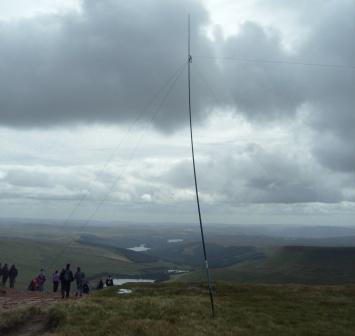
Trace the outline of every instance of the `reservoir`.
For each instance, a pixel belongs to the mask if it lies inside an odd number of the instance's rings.
[[[154,283],[155,281],[156,280],[148,279],[123,279],[117,278],[119,279],[113,279],[114,286],[115,285],[122,285],[126,283]]]

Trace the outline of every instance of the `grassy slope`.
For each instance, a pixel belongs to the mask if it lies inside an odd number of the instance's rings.
[[[235,285],[218,283],[216,287],[216,319],[210,319],[209,301],[206,288],[197,283],[181,284],[174,283],[157,285],[125,285],[125,288],[130,288],[134,290],[133,294],[122,296],[116,295],[117,287],[102,291],[80,301],[70,301],[57,304],[47,313],[47,323],[57,327],[46,334],[54,336],[75,335],[95,336],[118,335],[134,336],[155,335],[182,335],[246,335],[354,335],[355,325],[355,286],[313,287],[289,285],[282,286],[270,285]],[[6,324],[6,315],[1,323]]]
[[[247,262],[228,267],[213,269],[212,276],[215,280],[261,283],[286,283],[321,284],[343,284],[355,282],[355,248],[337,248],[315,247],[285,247],[276,250],[263,260]],[[198,271],[188,274],[182,275],[175,277],[175,280],[182,281],[199,281],[205,278],[205,271]]]
[[[60,269],[68,262],[72,264],[73,268],[80,265],[88,277],[96,274],[105,273],[139,275],[143,268],[156,267],[162,263],[142,264],[133,263],[120,254],[115,253],[111,250],[102,248],[83,245],[74,242],[69,248],[66,240],[61,241],[47,240],[46,241],[29,239],[15,238],[5,238],[1,238],[0,251],[0,262],[10,264],[15,263],[20,272],[17,281],[18,287],[23,288],[28,285],[30,279],[38,274],[39,270],[43,267],[47,275],[52,273],[56,269]],[[54,256],[56,261],[53,266],[48,269],[52,262]],[[49,281],[46,286],[50,286]]]

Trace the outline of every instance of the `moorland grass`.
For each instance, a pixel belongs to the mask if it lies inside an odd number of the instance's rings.
[[[169,283],[160,285],[148,284],[128,284],[123,287],[133,289],[133,294],[117,295],[118,287],[109,288],[81,300],[60,302],[47,312],[47,324],[53,328],[46,335],[58,336],[71,335],[99,336],[116,335],[136,336],[153,335],[185,336],[190,335],[297,335],[355,335],[355,286],[311,286],[289,285],[236,285],[224,283],[217,283],[215,291],[216,316],[211,320],[208,294],[206,286],[196,283]]]
[[[0,335],[5,335],[10,333],[16,330],[22,326],[35,317],[38,317],[42,315],[45,316],[45,312],[41,311],[38,307],[31,306],[12,311],[4,312],[0,313]]]

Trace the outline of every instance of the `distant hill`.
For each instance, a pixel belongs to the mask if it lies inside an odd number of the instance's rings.
[[[136,252],[120,247],[116,238],[112,238],[100,237],[96,235],[81,235],[78,243],[101,247],[110,248],[134,262],[154,262],[161,260],[171,263],[183,265],[188,265],[194,267],[198,267],[205,262],[200,241],[189,242],[167,243],[154,244],[150,243],[151,248],[147,251],[143,252]],[[208,243],[207,248],[210,256],[209,261],[211,267],[224,267],[248,260],[256,260],[265,257],[263,253],[253,246],[225,246],[214,243]]]
[[[122,255],[128,259],[133,262],[140,263],[148,263],[157,262],[158,258],[155,257],[143,252],[137,252],[130,250],[126,248],[118,247],[116,242],[111,239],[102,238],[94,235],[82,235],[77,241],[82,244],[100,247],[107,248],[111,248],[115,252]]]
[[[233,281],[245,283],[277,283],[281,284],[286,283],[311,284],[317,285],[324,284],[342,284],[355,283],[355,247],[323,247],[285,246],[287,247],[278,248],[270,252],[268,256],[264,259],[246,262],[227,267],[212,270],[212,275],[213,279],[218,280]],[[202,271],[199,271],[180,276],[176,279],[182,281],[202,280],[206,274]]]
[[[263,253],[253,246],[224,246],[212,243],[208,243],[206,246],[209,254],[209,265],[212,267],[224,267],[242,262],[248,260],[257,260],[265,257]],[[204,263],[203,251],[200,242],[190,242],[186,243],[170,244],[170,246],[165,246],[161,248],[155,248],[148,252],[148,253],[166,261],[197,267]]]

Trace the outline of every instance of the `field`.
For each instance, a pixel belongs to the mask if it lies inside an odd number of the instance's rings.
[[[46,293],[35,299],[44,304],[24,305],[31,301],[31,292],[13,291],[15,301],[0,308],[0,334],[36,336],[41,335],[53,336],[76,335],[94,336],[107,335],[173,335],[323,335],[355,335],[355,246],[346,244],[354,237],[325,237],[328,231],[318,239],[257,235],[241,236],[238,230],[232,228],[223,233],[215,228],[208,236],[207,248],[209,252],[212,277],[214,284],[216,316],[211,320],[208,292],[206,287],[198,228],[171,226],[91,226],[83,228],[81,224],[68,226],[35,224],[16,224],[0,225],[0,262],[15,263],[20,271],[17,283],[17,289],[24,289],[30,280],[43,267],[48,275],[70,262],[74,268],[80,265],[94,286],[98,278],[110,274],[116,277],[135,277],[168,280],[168,269],[185,270],[189,273],[172,275],[169,282],[150,284],[126,284],[123,288],[132,290],[132,294],[118,295],[118,287],[93,292],[90,296],[80,300],[63,301],[52,294]],[[144,252],[134,252],[126,248],[144,244],[150,249]],[[6,302],[11,293],[0,292],[2,302]],[[46,287],[50,290],[50,280]]]
[[[76,335],[96,336],[117,335],[135,336],[154,335],[184,336],[213,335],[336,335],[354,335],[355,325],[355,286],[240,285],[217,283],[215,287],[215,301],[216,315],[214,319],[210,318],[209,300],[205,286],[196,283],[148,285],[126,284],[125,288],[133,289],[133,294],[118,295],[116,287],[105,290],[79,301],[60,302],[48,309],[40,309],[20,310],[11,314],[2,314],[0,318],[0,331],[11,331],[14,336],[20,335],[25,330],[36,331],[27,335],[49,335],[53,336]]]
[[[10,264],[15,263],[20,271],[17,283],[18,288],[25,288],[33,277],[43,268],[48,276],[56,269],[61,270],[66,263],[71,263],[73,269],[80,265],[94,287],[98,278],[110,274],[116,277],[134,278],[132,277],[147,278],[163,281],[168,280],[171,275],[167,270],[172,269],[190,271],[186,274],[173,276],[173,281],[204,281],[203,258],[198,228],[194,226],[162,225],[97,225],[84,226],[81,222],[68,225],[37,223],[13,223],[0,223],[0,262]],[[292,283],[321,285],[331,284],[336,285],[355,283],[355,247],[351,244],[344,246],[348,242],[355,241],[354,236],[343,237],[343,233],[353,233],[352,229],[316,228],[305,230],[314,238],[294,237],[300,231],[280,232],[270,237],[252,227],[249,235],[245,235],[240,227],[230,227],[220,228],[216,226],[207,229],[207,248],[213,280],[228,281],[242,283],[259,283],[282,284]],[[145,244],[150,249],[144,252],[134,252],[126,248]],[[289,237],[279,237],[280,233],[289,235]],[[49,280],[46,289],[50,288]],[[170,239],[177,242],[169,243]]]
[[[71,263],[73,269],[77,266],[81,266],[83,270],[89,278],[93,279],[110,274],[114,276],[128,275],[129,276],[149,277],[149,270],[163,267],[167,268],[167,263],[162,262],[146,263],[136,263],[128,259],[124,256],[111,249],[84,245],[74,242],[69,246],[67,241],[43,240],[37,240],[26,238],[12,238],[6,237],[1,239],[0,252],[1,260],[5,261],[10,264],[14,263],[19,270],[19,274],[17,280],[17,287],[22,288],[26,288],[32,278],[38,274],[42,267],[48,276],[56,269],[60,270],[64,267],[66,263]],[[47,289],[51,287],[50,280],[46,284]]]

